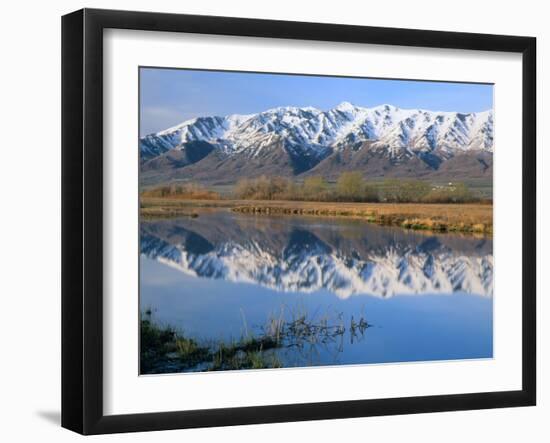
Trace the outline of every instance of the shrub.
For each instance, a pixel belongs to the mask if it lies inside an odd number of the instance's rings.
[[[308,200],[321,201],[328,199],[328,184],[322,176],[313,176],[305,179],[303,186],[303,197]]]
[[[350,201],[360,201],[364,196],[365,184],[361,172],[344,172],[339,177],[337,181],[336,190],[337,198],[341,200]]]
[[[469,188],[463,183],[456,183],[446,186],[437,186],[431,189],[429,193],[425,195],[422,201],[426,203],[461,203],[474,202],[479,200]]]
[[[369,202],[379,202],[380,200],[380,195],[379,191],[376,186],[366,185],[364,188],[362,201]]]
[[[415,202],[421,202],[430,191],[431,189],[429,183],[419,180],[405,180],[407,181],[393,179],[391,180],[386,180],[383,185],[383,199],[388,202],[394,203]]]
[[[289,194],[289,190],[292,186],[290,180],[280,177],[275,177],[269,178],[265,176],[254,179],[241,179],[234,188],[234,193],[237,198],[246,199],[269,200],[283,198]]]

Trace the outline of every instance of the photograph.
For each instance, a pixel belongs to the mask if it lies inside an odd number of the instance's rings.
[[[223,71],[141,66],[139,70],[139,160],[140,262],[139,283],[140,375],[151,374],[417,362],[493,358],[493,84]]]

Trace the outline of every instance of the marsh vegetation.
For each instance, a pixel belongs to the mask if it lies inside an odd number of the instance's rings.
[[[249,328],[243,313],[243,326],[241,335],[238,339],[224,340],[202,339],[191,337],[169,325],[162,325],[154,321],[151,308],[142,313],[140,321],[140,373],[145,374],[175,372],[279,368],[283,365],[278,355],[278,351],[291,349],[305,356],[317,352],[317,347],[332,348],[335,353],[343,352],[345,333],[350,337],[350,345],[362,339],[367,329],[371,327],[362,313],[356,318],[352,317],[347,323],[342,312],[332,317],[328,314],[322,316],[312,315],[306,311],[296,311],[282,305],[278,314],[269,316],[263,325],[259,325]]]

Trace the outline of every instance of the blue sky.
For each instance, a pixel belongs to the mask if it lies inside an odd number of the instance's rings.
[[[493,85],[395,80],[266,74],[153,68],[141,68],[140,75],[140,136],[168,128],[188,119],[205,115],[249,114],[280,106],[312,106],[324,110],[332,108],[345,100],[359,106],[370,107],[388,103],[403,108],[419,108],[437,111],[478,112],[493,108]]]

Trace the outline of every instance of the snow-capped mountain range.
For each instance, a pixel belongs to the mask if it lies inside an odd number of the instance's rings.
[[[343,238],[334,238],[333,233],[321,231],[317,233],[296,225],[283,232],[273,232],[268,225],[248,229],[249,237],[242,235],[234,220],[228,219],[215,228],[206,217],[202,222],[167,222],[143,223],[141,233],[141,254],[196,277],[222,279],[237,283],[258,284],[277,291],[309,293],[324,289],[344,298],[359,294],[387,297],[399,294],[447,294],[462,292],[485,296],[493,296],[493,265],[492,242],[484,239],[458,239],[458,243],[443,243],[434,237],[409,236],[378,228],[365,233],[364,244],[356,240],[348,242]],[[372,244],[374,235],[383,238]]]
[[[325,159],[339,155],[348,150],[355,152],[364,150],[386,158],[393,164],[416,158],[435,171],[442,162],[461,154],[472,153],[493,156],[493,110],[476,113],[441,112],[417,109],[401,109],[391,105],[383,105],[371,108],[362,107],[343,102],[334,108],[326,111],[310,107],[281,107],[250,115],[208,116],[191,119],[174,127],[140,138],[140,152],[143,172],[187,168],[191,176],[197,173],[197,164],[207,157],[216,156],[216,162],[227,163],[227,158],[271,159],[278,150],[292,169],[289,173],[294,175],[310,171]],[[212,168],[212,160],[204,162],[206,167]]]
[[[438,149],[451,153],[455,151],[482,150],[493,152],[493,120],[492,111],[466,114],[451,112],[438,112],[416,109],[403,110],[390,105],[384,105],[372,108],[358,107],[344,101],[332,110],[322,111],[312,107],[280,107],[256,114],[205,117],[195,118],[155,134],[147,135],[141,139],[142,159],[151,158],[191,141],[208,141],[224,152],[229,154],[252,149],[251,156],[258,155],[259,147],[273,136],[283,137],[285,141],[315,155],[321,154],[329,147],[337,148],[364,141],[373,141],[372,147],[387,148],[395,156],[400,149],[415,152],[429,152]]]

